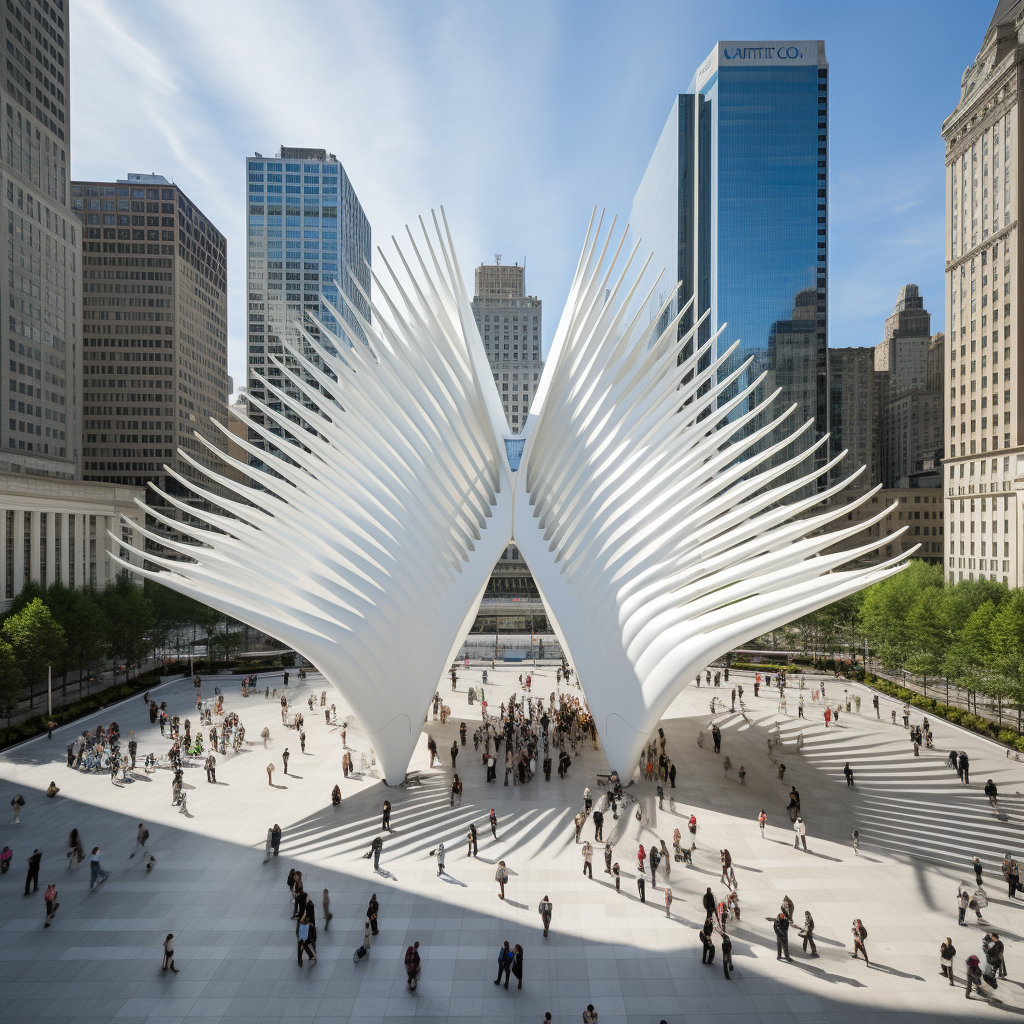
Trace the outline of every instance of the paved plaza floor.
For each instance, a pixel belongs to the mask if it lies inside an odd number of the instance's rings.
[[[624,878],[617,894],[596,850],[593,881],[585,877],[572,825],[586,785],[597,795],[603,755],[586,744],[564,780],[536,778],[525,786],[489,784],[470,740],[457,759],[465,790],[461,805],[449,807],[450,749],[462,720],[474,730],[480,706],[467,704],[467,684],[480,685],[479,667],[438,685],[454,716],[446,725],[427,721],[413,767],[427,768],[426,733],[433,735],[446,763],[417,788],[385,790],[375,777],[342,779],[340,729],[324,724],[318,676],[288,688],[294,706],[305,713],[306,749],[281,725],[279,704],[260,695],[243,699],[235,676],[204,680],[204,694],[216,683],[247,729],[243,752],[218,758],[216,786],[198,766],[187,770],[188,818],[171,806],[171,772],[162,769],[123,785],[67,769],[65,747],[82,728],[117,720],[123,738],[134,728],[141,754],[168,750],[138,697],[0,755],[0,843],[14,850],[13,868],[0,878],[0,1020],[143,1022],[486,1021],[577,1022],[590,1002],[604,1023],[710,1022],[733,1024],[887,1024],[1001,1017],[1023,1012],[1024,906],[1009,900],[998,866],[1007,849],[1023,856],[1024,764],[1007,759],[1002,748],[934,719],[935,750],[916,756],[902,724],[892,726],[887,698],[876,720],[867,689],[828,680],[828,698],[838,700],[845,686],[863,696],[861,714],[845,714],[828,729],[806,683],[806,721],[796,718],[796,684],[789,686],[789,716],[780,715],[775,695],[753,696],[750,674],[732,673],[744,685],[748,716],[718,711],[723,751],[716,756],[708,729],[712,692],[729,703],[729,691],[688,686],[662,722],[677,771],[674,814],[667,803],[643,831],[631,811],[605,824]],[[732,851],[743,916],[731,925],[736,973],[726,981],[719,961],[703,966],[697,936],[706,886],[721,899],[719,849]],[[693,812],[699,825],[692,867],[671,863],[672,916],[665,915],[662,874],[642,905],[636,889],[636,844],[671,838]],[[298,968],[286,873],[298,866],[319,910],[321,890],[329,888],[334,916],[328,931],[319,920],[318,964]],[[1003,937],[1010,977],[999,985],[1002,1007],[965,999],[963,958],[978,952],[986,928]],[[778,962],[770,920],[785,895],[815,918],[819,957],[811,960],[792,934],[792,963]],[[982,858],[989,903],[983,922],[957,926],[956,883],[973,880],[971,856]],[[86,851],[99,844],[109,880],[89,892],[88,865],[68,872],[64,853],[71,828],[80,828]],[[524,989],[495,987],[496,953],[505,938],[524,947]],[[172,713],[197,721],[192,682],[179,679],[153,691]],[[366,961],[353,963],[370,894],[379,896],[381,930]],[[786,806],[791,783],[800,791],[810,851],[797,851]],[[494,708],[518,687],[519,665],[489,671],[488,698]],[[378,873],[363,855],[378,832],[384,796],[395,806]],[[406,992],[403,954],[413,940],[421,942],[422,978],[416,994]],[[131,854],[139,822],[148,824],[156,864],[149,874]],[[938,948],[947,935],[957,946],[955,989],[939,976]],[[966,749],[972,761],[969,787],[944,764],[950,747]],[[850,957],[853,918],[865,922],[871,966]],[[27,859],[36,847],[43,853],[39,892],[23,896]],[[263,862],[266,829],[277,821],[285,833],[279,857]],[[45,931],[43,889],[52,880],[59,888],[60,911]],[[172,931],[179,975],[160,972],[161,943]],[[785,780],[769,757],[767,736],[780,723]],[[551,934],[544,940],[536,905],[547,894],[554,905]],[[536,671],[533,692],[546,697],[555,687],[553,665]],[[494,865],[503,858],[512,874],[505,902],[498,899]],[[994,816],[981,790],[989,777],[1000,787],[1000,817]],[[480,831],[479,858],[467,859],[465,837],[470,820]],[[8,802],[19,791],[27,798],[20,824],[13,824]],[[442,841],[447,849],[447,873],[440,878],[431,852]],[[347,745],[365,753],[365,737],[352,721]],[[495,841],[485,821],[492,806],[500,821]],[[331,808],[330,791],[337,781],[343,792],[341,808]],[[762,807],[770,820],[763,839],[755,820]],[[863,839],[859,858],[850,845],[854,827]],[[340,695],[329,690],[327,701],[346,715]],[[654,787],[639,781],[630,791],[649,797]],[[856,783],[848,788],[841,769],[849,761]],[[43,792],[52,779],[62,790],[52,801]],[[281,771],[284,746],[291,750],[289,775]],[[270,750],[258,738],[265,724],[271,731]],[[260,681],[280,687],[280,673]],[[265,767],[276,763],[272,788]]]

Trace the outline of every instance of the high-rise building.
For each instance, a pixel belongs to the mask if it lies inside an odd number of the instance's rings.
[[[882,400],[882,375],[875,369],[875,349],[867,347],[845,347],[830,350],[829,355],[830,410],[833,449],[836,453],[846,450],[848,454],[844,465],[839,467],[841,477],[863,466],[864,470],[847,490],[860,491],[869,489],[881,482],[881,454],[880,435]]]
[[[882,375],[883,387],[881,425],[881,465],[883,482],[887,488],[906,488],[912,486],[914,474],[923,471],[925,461],[935,464],[936,449],[943,448],[943,401],[941,380],[936,378],[935,367],[941,360],[942,335],[931,336],[930,314],[925,308],[917,285],[909,284],[900,289],[893,313],[885,322],[883,340],[875,347],[875,368]]]
[[[0,27],[8,67],[3,90],[5,129],[2,151],[0,202],[8,232],[7,269],[3,276],[6,341],[2,344],[7,358],[0,363],[0,388],[6,396],[3,429],[0,433],[0,471],[76,479],[81,458],[76,383],[80,365],[78,347],[79,226],[68,210],[68,176],[70,135],[69,58],[67,19],[63,0],[25,0],[7,5]]]
[[[475,291],[472,308],[511,433],[520,433],[524,425],[543,370],[541,351],[542,329],[542,299],[525,294],[525,266],[502,264],[497,256],[495,264],[482,264],[474,269]],[[548,620],[534,580],[516,545],[510,544],[499,559],[486,590],[473,632],[549,632]]]
[[[715,349],[741,340],[738,359],[754,356],[750,377],[767,370],[769,378],[752,399],[757,403],[778,386],[784,392],[771,408],[773,418],[795,401],[798,407],[790,426],[813,418],[818,438],[828,430],[827,335],[828,66],[822,41],[792,42],[720,42],[696,72],[686,92],[678,95],[634,199],[630,222],[633,239],[642,238],[642,251],[654,251],[654,268],[666,272],[648,305],[647,316],[665,327],[692,298],[693,304],[681,322],[680,337],[698,323],[696,345],[709,348],[703,365],[716,356],[708,342],[722,324],[728,324]],[[681,355],[692,354],[691,342]]]
[[[499,258],[495,264],[482,264],[475,269],[475,291],[472,307],[511,432],[519,434],[524,424],[543,369],[541,354],[542,322],[542,300],[525,294],[525,267],[502,265]]]
[[[226,239],[178,186],[156,174],[133,174],[113,182],[73,181],[72,206],[83,219],[83,276],[83,474],[87,480],[143,486],[152,480],[171,494],[190,495],[165,469],[165,463],[190,478],[196,472],[177,452],[182,447],[202,467],[217,468],[218,462],[193,435],[198,430],[226,452],[226,439],[210,422],[211,418],[226,424],[228,395],[227,350]]]
[[[1024,0],[999,0],[975,60],[962,76],[960,102],[944,122],[946,214],[945,250],[947,329],[946,382],[949,392],[948,454],[943,469],[949,531],[946,558],[946,580],[990,578],[1017,588],[1024,583],[1024,520],[1016,491],[1024,490],[1024,432],[1020,368],[1024,353],[1016,305],[1021,273],[1021,238],[1018,222],[1022,113],[1019,99],[1024,63]]]
[[[247,158],[248,249],[247,256],[248,318],[248,393],[278,409],[281,401],[265,388],[268,382],[308,405],[269,356],[284,355],[283,338],[301,346],[300,326],[317,338],[318,330],[307,317],[313,313],[336,335],[342,330],[325,303],[338,310],[357,338],[364,336],[358,318],[340,296],[342,292],[367,322],[370,318],[371,228],[349,178],[336,156],[324,149],[281,147],[275,157],[265,158],[260,154]],[[253,407],[249,411],[255,422],[262,422],[263,416]],[[265,443],[254,435],[251,442],[262,449]]]

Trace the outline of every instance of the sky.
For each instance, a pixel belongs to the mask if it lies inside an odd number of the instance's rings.
[[[374,245],[388,254],[407,224],[443,204],[471,290],[471,267],[494,258],[527,264],[527,291],[544,299],[544,351],[554,332],[594,205],[624,219],[674,98],[718,40],[825,40],[830,70],[830,346],[875,345],[901,285],[918,283],[936,331],[943,330],[943,122],[958,102],[960,76],[976,55],[996,0],[848,2],[661,2],[657,0],[521,0],[511,3],[458,0],[290,0],[288,4],[263,0],[76,0],[70,5],[72,177],[110,181],[132,172],[159,173],[176,182],[229,239],[229,369],[237,387],[245,383],[245,156],[273,154],[282,145],[325,148],[342,160],[371,224]]]

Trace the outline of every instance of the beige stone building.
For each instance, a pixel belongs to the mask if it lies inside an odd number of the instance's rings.
[[[0,520],[3,524],[3,542],[0,546],[0,611],[6,610],[28,580],[46,587],[57,581],[71,587],[95,586],[100,589],[118,573],[120,567],[110,557],[112,553],[127,558],[135,527],[141,524],[143,513],[134,501],[143,495],[142,489],[121,485],[67,480],[23,474],[0,474]]]
[[[960,103],[944,122],[946,217],[945,243],[947,347],[944,395],[948,387],[948,417],[942,480],[947,514],[946,579],[952,581],[985,577],[1017,587],[1024,583],[1024,515],[1024,432],[1021,421],[1021,362],[1024,353],[1016,303],[1020,282],[1022,250],[1019,224],[1021,109],[1019,93],[1024,50],[1017,37],[1024,28],[1024,1],[999,2],[976,59],[962,77]]]

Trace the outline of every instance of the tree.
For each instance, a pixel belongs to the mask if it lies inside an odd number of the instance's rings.
[[[943,570],[941,565],[932,566],[920,561],[911,561],[907,569],[874,585],[865,592],[860,618],[864,631],[885,666],[892,669],[904,669],[915,648],[912,635],[907,621],[911,609],[925,590],[943,588]]]
[[[3,638],[11,647],[32,689],[45,676],[48,665],[59,664],[67,647],[63,630],[41,598],[36,597],[21,611],[5,618],[2,629]]]
[[[971,613],[949,649],[944,666],[945,673],[967,686],[969,702],[971,692],[975,693],[975,711],[977,710],[976,691],[986,687],[993,661],[991,646],[991,624],[996,614],[996,605],[989,599]]]
[[[135,582],[128,570],[122,570],[113,582],[107,584],[100,596],[100,604],[106,619],[105,643],[108,654],[116,661],[124,659],[127,679],[131,663],[140,661],[151,647],[149,634],[154,622],[154,617],[152,604]]]
[[[921,592],[907,613],[906,624],[911,639],[907,667],[912,671],[924,676],[924,691],[927,695],[927,681],[929,676],[938,676],[942,669],[950,640],[947,621],[947,603],[944,590],[932,587]]]
[[[10,720],[23,695],[23,676],[18,664],[16,656],[10,645],[4,641],[0,641],[0,714],[7,718],[7,726],[10,727]]]
[[[1021,732],[1021,713],[1024,702],[1024,592],[1015,589],[992,617],[989,630],[994,664],[1008,684],[1008,694],[1016,706],[1018,715],[1017,729]]]

